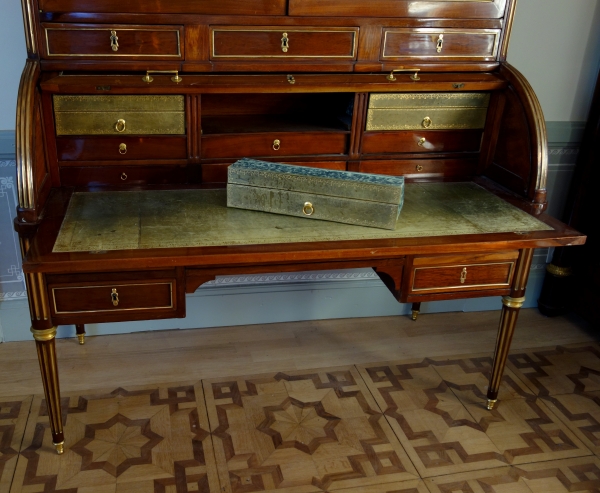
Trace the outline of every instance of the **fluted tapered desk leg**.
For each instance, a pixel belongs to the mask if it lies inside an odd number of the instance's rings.
[[[492,410],[498,399],[498,395],[505,366],[514,333],[519,312],[525,301],[525,291],[533,256],[533,249],[526,249],[521,251],[517,264],[515,272],[510,296],[504,296],[502,300],[503,304],[497,338],[495,351],[487,396],[487,409]]]
[[[58,454],[64,453],[64,436],[61,413],[60,392],[55,344],[56,326],[49,329],[39,330],[31,329],[36,342],[36,344],[48,413],[52,434],[53,443]]]

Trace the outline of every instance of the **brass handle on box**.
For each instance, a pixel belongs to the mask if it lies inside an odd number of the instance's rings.
[[[118,119],[115,125],[115,130],[120,133],[124,132],[126,129],[126,121],[123,119]]]
[[[119,146],[119,153],[122,154],[126,154],[127,152],[127,147],[125,143],[121,143]]]
[[[438,39],[437,42],[437,53],[441,53],[443,48],[443,44],[444,36],[443,34],[440,34]]]
[[[278,151],[280,149],[281,145],[281,141],[277,139],[275,139],[272,147],[274,151]]]
[[[460,280],[461,284],[464,284],[466,282],[467,274],[467,267],[463,268],[460,276]]]
[[[314,211],[314,208],[311,202],[305,202],[305,203],[302,210],[303,212],[306,216],[310,216],[313,215]]]
[[[432,122],[431,118],[427,116],[423,119],[422,124],[423,128],[427,128],[431,127],[432,123]]]
[[[111,294],[111,299],[113,306],[118,306],[119,302],[119,296],[116,288],[113,288]]]
[[[405,72],[414,72],[411,76],[410,74],[410,79],[416,81],[420,80],[418,72],[421,70],[418,68],[408,68],[400,67],[399,69],[395,69],[390,72],[391,73],[386,76],[387,81],[395,81],[397,80],[395,76],[394,77],[394,73]]]
[[[171,81],[178,83],[182,81],[182,77],[180,77],[177,70],[147,70],[145,76],[141,78],[145,83],[150,83],[155,79],[149,74],[175,74],[171,77]]]
[[[289,49],[289,42],[288,33],[283,33],[283,36],[281,40],[281,46],[282,52],[287,53]]]
[[[117,34],[115,30],[111,30],[110,33],[111,33],[110,38],[111,48],[114,52],[118,51],[119,47]]]

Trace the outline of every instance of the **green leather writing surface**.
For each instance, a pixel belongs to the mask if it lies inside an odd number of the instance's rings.
[[[226,190],[128,191],[74,193],[54,248],[55,252],[137,249],[283,243],[417,237],[485,233],[551,230],[549,226],[472,183],[436,183],[426,184],[410,183],[405,185],[404,208],[393,231],[326,221],[313,221],[302,218],[226,207]]]

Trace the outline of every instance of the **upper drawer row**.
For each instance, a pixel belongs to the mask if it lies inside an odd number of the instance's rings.
[[[235,60],[280,59],[303,60],[319,58],[323,59],[356,60],[358,55],[359,27],[321,27],[241,26],[212,26],[208,31],[209,59],[219,61]],[[98,58],[115,59],[184,60],[184,26],[85,25],[63,24],[44,24],[45,36],[44,56],[49,59]],[[494,61],[497,56],[501,30],[495,29],[416,28],[385,28],[381,30],[380,60],[411,60],[433,61],[437,59],[460,60]]]
[[[150,3],[146,0],[129,0],[125,2],[118,0],[39,0],[39,9],[44,12],[118,13],[198,14],[203,15],[267,15],[314,16],[404,17],[439,18],[500,18],[504,16],[507,0],[438,0],[434,1],[414,0],[239,0],[221,0],[217,2],[213,0],[154,0]]]

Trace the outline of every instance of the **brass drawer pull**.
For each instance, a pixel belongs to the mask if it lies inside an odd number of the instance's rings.
[[[128,177],[126,173],[123,172],[121,175],[121,177],[120,177],[122,181],[126,181]]]
[[[124,155],[125,154],[127,153],[127,147],[125,143],[121,143],[119,146],[119,153]]]
[[[120,133],[124,132],[126,129],[126,123],[124,119],[118,119],[115,125],[115,130]]]
[[[110,38],[111,48],[114,52],[118,51],[119,47],[117,34],[115,30],[111,30],[110,33],[111,33]]]
[[[466,282],[467,274],[467,267],[463,268],[460,276],[460,280],[461,284],[464,284]]]
[[[180,77],[177,70],[147,70],[146,75],[142,77],[142,81],[147,83],[151,83],[154,79],[150,74],[175,74],[171,77],[171,81],[178,83],[182,81],[182,77]]]
[[[310,216],[313,215],[314,211],[314,208],[311,202],[305,202],[305,203],[302,210],[303,212],[306,216]]]
[[[113,306],[118,306],[119,302],[119,296],[116,288],[113,288],[111,294],[111,299]]]
[[[427,128],[431,127],[432,123],[432,121],[430,117],[425,117],[422,122],[422,124],[423,128]]]
[[[279,150],[281,146],[281,141],[277,139],[275,139],[272,147],[274,151],[279,151]]]
[[[424,146],[426,142],[426,138],[421,138],[418,142],[418,146],[422,147]]]
[[[408,68],[400,67],[402,68],[392,70],[385,78],[389,81],[396,81],[397,79],[394,75],[394,73],[399,72],[414,72],[411,76],[410,74],[410,79],[416,81],[420,80],[419,74],[417,73],[421,70],[418,68]]]
[[[282,52],[287,53],[289,48],[289,42],[288,33],[283,33],[283,36],[281,40],[281,46]]]
[[[418,164],[420,165],[416,165],[416,170],[419,172],[423,171],[423,169],[424,169],[422,165]]]
[[[441,53],[443,48],[443,43],[444,35],[442,34],[440,34],[438,39],[437,42],[437,53]]]

